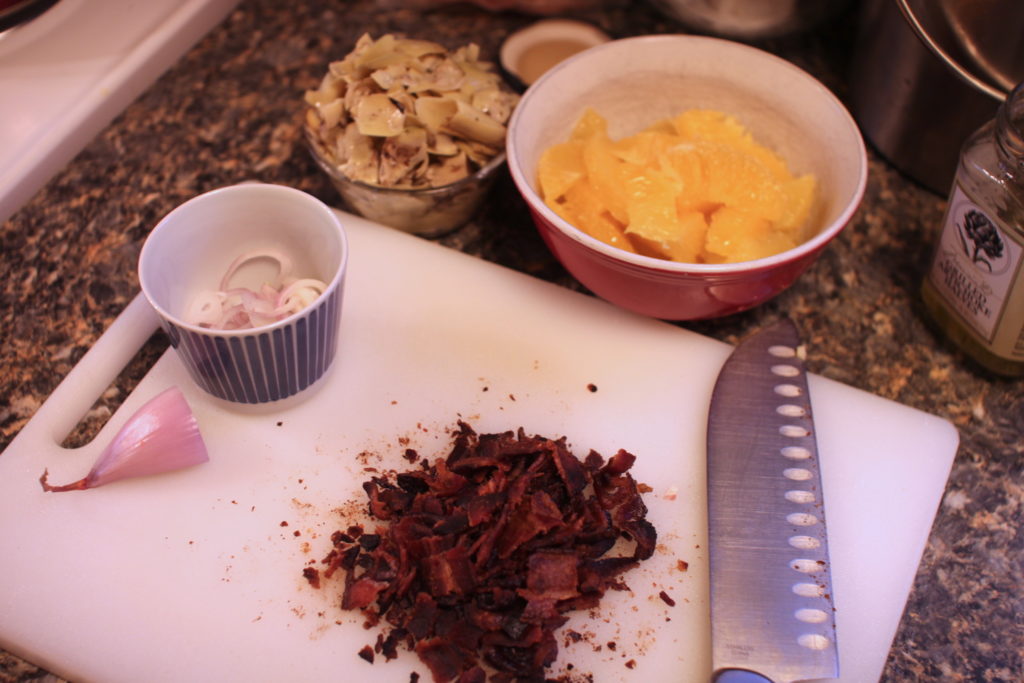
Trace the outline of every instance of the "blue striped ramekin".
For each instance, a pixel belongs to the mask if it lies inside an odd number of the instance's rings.
[[[173,348],[195,382],[212,396],[237,404],[268,404],[296,396],[318,381],[331,367],[337,350],[348,249],[346,235],[336,213],[311,195],[285,186],[256,183],[247,183],[214,190],[189,200],[168,214],[151,232],[140,255],[139,274],[143,292],[158,315]],[[199,291],[215,289],[234,258],[249,250],[268,250],[286,254],[295,263],[296,275],[324,280],[327,290],[306,308],[278,322],[252,329],[230,330],[211,329],[190,323],[184,313]]]

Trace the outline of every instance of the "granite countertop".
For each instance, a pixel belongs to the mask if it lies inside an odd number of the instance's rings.
[[[403,32],[456,46],[474,39],[492,59],[503,36],[536,18],[452,4],[427,13],[411,10],[398,0],[311,0],[286,6],[273,0],[246,0],[178,62],[2,226],[0,260],[5,275],[0,296],[0,447],[4,448],[137,292],[136,262],[144,238],[160,218],[183,200],[219,186],[251,179],[292,185],[340,207],[338,196],[307,155],[299,129],[298,93],[318,82],[328,61],[346,53],[361,33]],[[1024,546],[1018,525],[1024,517],[1024,381],[993,377],[974,367],[927,324],[917,292],[946,200],[919,187],[870,151],[870,177],[865,200],[852,223],[793,288],[759,309],[722,319],[682,324],[698,333],[730,342],[783,314],[796,318],[809,347],[809,366],[816,373],[950,420],[960,431],[961,444],[882,680],[1019,681],[1024,669]],[[568,287],[581,289],[546,251],[506,173],[481,214],[469,225],[444,239],[443,244]],[[854,22],[847,16],[812,34],[762,44],[811,71],[843,98]],[[576,12],[616,36],[683,30],[646,4],[622,1]],[[68,439],[68,445],[86,442],[167,346],[156,334]],[[39,680],[53,676],[7,653],[0,652],[0,682]]]

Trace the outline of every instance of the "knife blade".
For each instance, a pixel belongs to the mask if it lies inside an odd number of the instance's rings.
[[[708,421],[707,456],[713,679],[720,683],[767,680],[778,683],[839,676],[834,607],[819,459],[800,335],[791,320],[784,319],[744,340],[725,362],[713,390]]]

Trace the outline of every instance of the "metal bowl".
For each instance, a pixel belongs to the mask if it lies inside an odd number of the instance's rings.
[[[819,24],[837,13],[847,4],[846,0],[651,0],[662,12],[696,30],[714,35],[748,40],[773,38],[806,30]]]

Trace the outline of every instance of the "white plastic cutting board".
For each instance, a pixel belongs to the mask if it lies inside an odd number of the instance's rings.
[[[56,445],[156,327],[152,315],[140,299],[129,306],[0,457],[0,645],[74,681],[408,681],[412,669],[430,677],[412,654],[368,665],[356,653],[377,636],[358,616],[340,612],[336,583],[314,591],[301,576],[303,566],[326,555],[332,530],[345,527],[365,499],[360,485],[371,469],[404,469],[407,446],[426,456],[444,455],[450,429],[460,417],[482,432],[519,428],[546,436],[565,435],[581,458],[592,448],[608,456],[623,447],[637,455],[634,474],[653,489],[645,497],[660,538],[656,556],[625,576],[630,591],[610,593],[598,611],[576,615],[568,626],[584,637],[562,651],[553,673],[593,674],[595,681],[706,681],[710,672],[704,438],[711,389],[729,346],[410,236],[343,214],[352,245],[338,360],[317,393],[301,404],[272,411],[241,411],[209,398],[192,385],[172,351],[161,358],[93,443],[70,452]],[[824,478],[843,682],[878,680],[959,442],[955,428],[943,420],[817,376],[810,378]],[[81,478],[114,433],[141,404],[172,384],[181,386],[195,411],[212,460],[198,467],[81,492],[46,494],[37,481],[46,466],[54,484]],[[658,596],[662,590],[676,602],[671,607]]]

